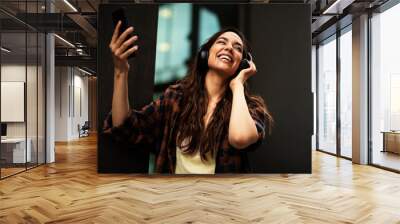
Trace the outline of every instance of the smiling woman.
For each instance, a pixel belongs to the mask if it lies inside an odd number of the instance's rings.
[[[209,51],[211,57],[208,58],[208,64],[210,68],[210,72],[213,71],[224,75],[229,76],[235,73],[243,56],[243,44],[241,38],[234,32],[230,31],[224,33],[220,35],[216,41],[212,46]]]
[[[241,31],[231,28],[225,29],[216,33],[202,45],[188,74],[184,79],[171,86],[156,100],[139,111],[130,109],[128,101],[127,81],[129,68],[127,57],[138,50],[137,46],[129,48],[125,47],[135,43],[135,39],[124,40],[134,29],[128,29],[118,36],[120,23],[115,29],[110,45],[114,60],[114,89],[112,107],[112,113],[107,117],[104,132],[109,134],[117,140],[124,141],[128,144],[144,144],[151,145],[156,157],[156,166],[155,171],[159,173],[196,174],[233,173],[248,171],[248,166],[246,152],[251,146],[260,142],[271,130],[273,120],[262,98],[249,93],[246,81],[257,72],[256,67],[249,54],[249,47]]]

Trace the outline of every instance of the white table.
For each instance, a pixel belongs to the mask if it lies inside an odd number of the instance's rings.
[[[3,147],[13,147],[12,150],[13,151],[12,155],[13,159],[12,158],[12,163],[20,163],[31,162],[31,148],[32,142],[30,138],[27,138],[25,142],[25,138],[8,138],[4,139],[1,139],[2,148],[2,152],[6,150],[3,150]],[[26,142],[28,143],[25,152],[25,146]]]

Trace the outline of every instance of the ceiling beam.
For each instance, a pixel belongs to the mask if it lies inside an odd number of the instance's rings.
[[[73,14],[67,14],[68,17],[72,20],[84,30],[88,36],[89,36],[93,39],[97,39],[97,32],[96,28],[93,27],[88,21],[88,20],[81,15],[79,14],[75,14],[75,13]]]

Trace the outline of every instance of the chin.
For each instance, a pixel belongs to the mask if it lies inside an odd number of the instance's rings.
[[[236,70],[235,70],[230,67],[228,68],[224,66],[225,67],[217,67],[213,69],[218,72],[220,74],[227,78],[228,78],[234,75]]]

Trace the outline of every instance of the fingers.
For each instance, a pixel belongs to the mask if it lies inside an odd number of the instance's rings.
[[[257,71],[257,69],[255,63],[252,61],[250,61],[250,66],[254,72],[255,74]]]
[[[121,21],[118,21],[118,22],[114,30],[111,41],[110,45],[114,44],[118,36],[119,30],[121,25]]]
[[[119,30],[121,26],[121,21],[119,21],[116,26],[113,33],[109,47],[114,57],[121,60],[125,60],[132,54],[138,50],[138,46],[136,45],[132,47],[129,50],[128,48],[133,45],[138,38],[137,34],[136,36],[130,37],[127,41],[126,39],[130,33],[132,33],[134,29],[133,27],[130,27],[124,31],[120,36],[119,34]]]
[[[253,61],[248,61],[249,65],[249,67],[245,69],[241,70],[243,71],[243,75],[246,77],[249,77],[255,74],[257,71],[255,64],[254,65]]]
[[[116,41],[115,45],[119,48],[122,43],[123,43],[130,33],[132,33],[134,29],[133,27],[130,27],[124,31],[118,38]]]
[[[116,54],[123,54],[127,48],[131,46],[138,38],[138,36],[134,35],[136,36],[134,36],[127,40],[116,50]]]
[[[121,59],[126,59],[132,54],[137,51],[139,47],[136,45],[126,51],[121,55],[120,56]]]

